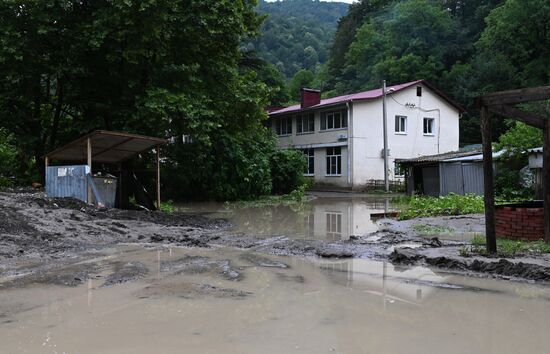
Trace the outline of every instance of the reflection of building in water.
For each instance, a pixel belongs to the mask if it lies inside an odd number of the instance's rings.
[[[343,283],[342,285],[348,286],[352,286],[353,276],[353,262],[350,260],[341,261],[321,262],[319,266],[323,271],[327,271],[333,275]]]
[[[382,213],[388,211],[388,203],[386,200],[376,201],[366,201],[362,199],[348,199],[332,198],[328,202],[326,199],[319,202],[314,202],[312,213],[306,218],[304,223],[308,229],[307,234],[311,237],[333,240],[348,239],[352,235],[361,236],[376,231],[378,228],[375,221],[371,219],[371,214],[376,213]]]
[[[328,239],[337,240],[342,239],[342,213],[336,212],[326,212],[326,235]]]
[[[336,283],[343,286],[351,287],[369,294],[379,296],[383,299],[383,303],[396,301],[411,304],[419,304],[428,296],[435,292],[438,288],[445,287],[444,285],[449,278],[440,276],[428,268],[420,267],[404,268],[396,267],[390,263],[363,259],[350,259],[339,261],[321,261],[317,263],[319,268]]]

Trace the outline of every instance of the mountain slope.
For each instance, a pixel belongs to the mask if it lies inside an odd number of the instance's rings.
[[[346,15],[349,5],[345,3],[333,2],[323,2],[316,0],[289,0],[273,2],[266,2],[262,0],[258,6],[257,12],[269,15],[262,27],[262,35],[247,45],[247,49],[256,52],[259,57],[275,65],[279,71],[289,78],[302,68],[313,70],[319,65],[325,63],[328,58],[328,51],[334,35],[339,18]]]

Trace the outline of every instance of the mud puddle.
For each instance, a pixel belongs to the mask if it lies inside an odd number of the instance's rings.
[[[66,268],[79,270],[78,276],[86,278],[79,284],[49,281],[46,273],[37,279],[0,279],[0,353],[320,353],[545,353],[550,345],[547,329],[550,324],[550,288],[533,284],[509,282],[439,273],[424,267],[397,267],[388,263],[362,259],[328,260],[281,257],[228,248],[172,248],[165,246],[146,248],[136,245],[121,245],[76,264],[67,264]],[[88,268],[88,275],[81,274]]]

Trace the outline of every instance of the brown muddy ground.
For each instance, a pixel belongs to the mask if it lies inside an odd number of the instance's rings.
[[[459,252],[471,235],[483,233],[483,216],[479,215],[427,218],[402,222],[386,219],[377,221],[373,232],[355,235],[350,231],[347,236],[334,239],[290,237],[285,234],[278,234],[272,229],[268,232],[263,224],[255,226],[255,219],[247,220],[248,228],[244,231],[227,220],[193,212],[168,214],[158,212],[115,210],[98,210],[73,199],[51,199],[33,191],[2,191],[0,197],[0,276],[15,278],[14,282],[0,283],[0,287],[39,282],[76,286],[102,272],[95,264],[83,265],[81,261],[103,255],[106,248],[121,244],[140,244],[149,247],[161,244],[205,248],[226,246],[259,253],[290,256],[330,258],[366,258],[378,260],[389,259],[396,264],[421,265],[450,270],[461,273],[490,275],[503,278],[550,281],[550,260],[541,255],[511,260],[460,257]],[[147,273],[140,264],[118,264],[105,286],[139,279]],[[189,266],[198,271],[220,271],[229,264],[209,264],[196,260]],[[443,228],[450,231],[446,234],[428,235],[416,230],[418,225]],[[290,228],[294,227],[294,222],[286,222]],[[226,270],[226,276],[231,277],[231,270]],[[240,212],[249,216],[249,209]]]

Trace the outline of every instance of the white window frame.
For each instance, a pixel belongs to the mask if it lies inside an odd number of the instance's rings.
[[[304,176],[314,176],[315,160],[315,152],[313,148],[309,148],[307,149],[303,149],[302,151],[306,157],[307,161],[307,165],[306,170],[304,173]]]
[[[337,147],[332,147],[326,148],[326,157],[325,176],[342,176],[341,170],[342,166],[342,150],[339,146]]]
[[[424,117],[423,120],[423,135],[428,136],[434,136],[435,134],[435,118],[428,117]],[[430,123],[432,124],[428,123],[426,126],[427,122],[432,122]],[[425,129],[428,128],[430,129]]]
[[[403,135],[407,134],[407,116],[400,115],[396,115],[395,118],[395,134],[398,134]]]
[[[276,126],[275,132],[277,136],[288,136],[292,135],[292,116],[281,116],[283,117],[279,117],[275,118],[275,122]],[[286,128],[283,132],[283,127]]]
[[[296,133],[297,135],[302,134],[310,134],[315,132],[315,120],[314,113],[312,112],[307,112],[305,113],[297,114],[296,117]]]
[[[320,129],[321,132],[327,131],[342,130],[347,129],[347,109],[343,108],[342,109],[332,110],[321,112],[320,116],[321,120]],[[339,127],[336,127],[336,122],[338,122]],[[336,118],[337,115],[340,118]],[[328,126],[331,125],[331,127]]]
[[[342,235],[342,221],[343,217],[341,212],[326,212],[326,236],[330,239],[341,239]]]

